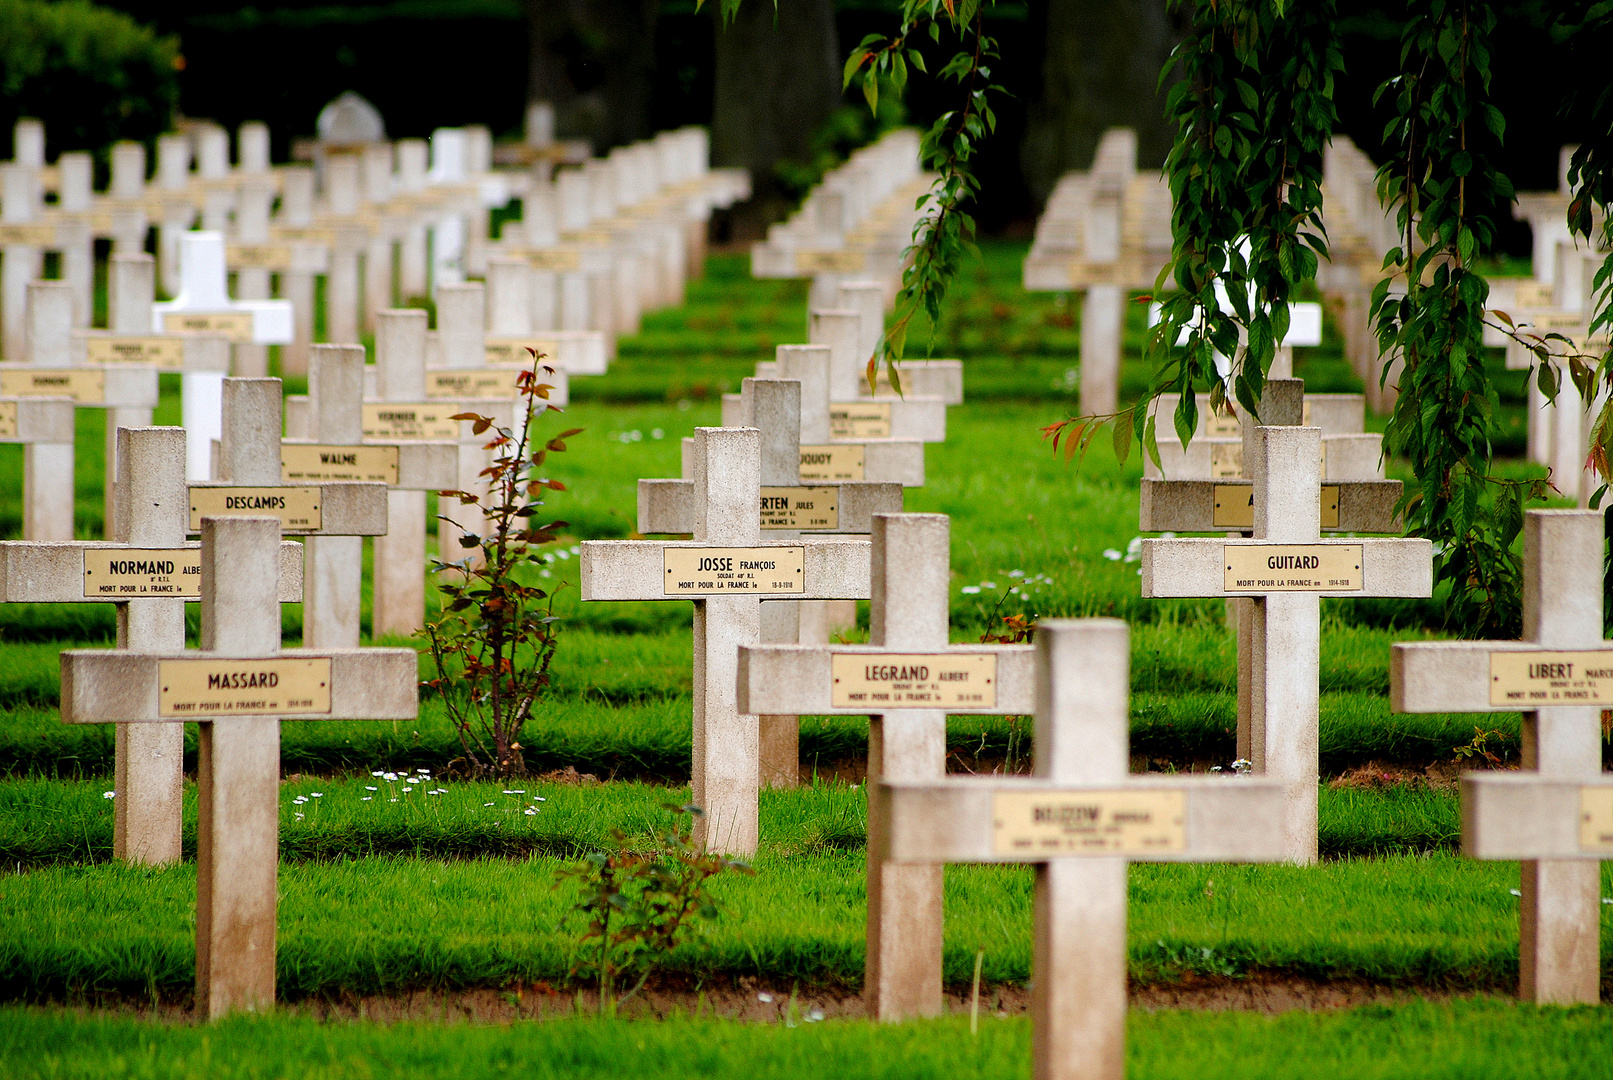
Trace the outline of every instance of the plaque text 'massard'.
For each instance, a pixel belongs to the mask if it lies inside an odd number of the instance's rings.
[[[251,659],[210,658],[163,660],[159,662],[159,717],[201,717],[253,715],[266,716],[331,713],[331,661],[330,657]]]

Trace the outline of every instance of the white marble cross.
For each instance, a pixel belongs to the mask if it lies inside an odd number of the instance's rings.
[[[890,362],[897,370],[903,396],[940,398],[949,406],[963,404],[963,363],[959,359],[904,360]],[[839,282],[832,306],[837,309],[858,311],[860,318],[860,353],[865,359],[878,354],[884,337],[884,316],[887,293],[885,285],[877,280],[847,280]],[[869,395],[866,379],[859,380],[859,395],[884,397],[896,393],[890,384],[887,366],[881,365],[876,379],[875,394]]]
[[[21,397],[0,397],[0,443],[24,445],[22,536],[28,540],[71,540],[74,535],[74,404],[69,398]]]
[[[760,433],[754,429],[698,428],[694,440],[696,511],[691,541],[607,540],[583,542],[580,563],[580,598],[584,601],[623,600],[694,600],[693,799],[705,811],[694,838],[712,851],[753,855],[758,843],[759,739],[756,717],[736,710],[734,677],[738,646],[760,642],[760,600],[860,599],[869,596],[869,544],[866,539],[821,537],[763,541],[758,512],[761,483]]]
[[[537,348],[556,369],[569,375],[598,375],[606,373],[609,359],[605,334],[595,330],[555,330],[553,311],[554,296],[539,297],[545,286],[553,293],[555,272],[535,269],[527,257],[496,256],[489,259],[486,279],[487,301],[487,335],[485,341],[486,361],[491,364],[528,362],[527,347]],[[546,318],[535,318],[535,308],[546,308]]]
[[[226,289],[225,237],[217,231],[185,232],[180,238],[180,290],[173,300],[151,305],[152,329],[159,332],[192,332],[224,334],[233,342],[264,344],[290,344],[293,339],[293,306],[290,300],[231,300]],[[205,481],[210,467],[212,441],[219,437],[221,426],[221,389],[224,372],[187,371],[183,376],[182,403],[184,426],[187,432],[187,478]]]
[[[1398,713],[1522,713],[1522,772],[1467,772],[1462,779],[1463,853],[1482,859],[1521,860],[1520,998],[1537,1004],[1595,1004],[1600,1000],[1601,966],[1599,939],[1601,917],[1600,860],[1613,859],[1613,779],[1602,772],[1602,715],[1613,703],[1613,643],[1603,638],[1604,513],[1591,511],[1529,510],[1524,521],[1524,632],[1519,641],[1460,641],[1394,644],[1391,656],[1391,708]]]
[[[413,649],[282,649],[280,609],[274,572],[280,544],[279,522],[272,518],[204,519],[201,534],[201,649],[172,647],[150,650],[68,650],[61,654],[61,716],[65,723],[157,724],[178,730],[186,720],[200,723],[195,1010],[209,1020],[237,1010],[266,1011],[274,1006],[281,720],[410,720],[418,716],[417,654]]]
[[[1320,433],[1315,427],[1265,426],[1255,429],[1245,464],[1253,479],[1252,539],[1152,539],[1142,541],[1141,592],[1144,597],[1247,597],[1240,611],[1240,700],[1239,752],[1261,772],[1281,782],[1285,787],[1288,859],[1305,864],[1317,859],[1318,725],[1320,602],[1321,596],[1428,597],[1432,589],[1432,545],[1423,539],[1320,538]]]
[[[947,401],[940,397],[899,396],[865,397],[867,356],[861,352],[862,314],[852,309],[821,309],[810,312],[809,342],[830,347],[831,439],[894,438],[918,439],[927,442],[945,442]]]
[[[881,514],[873,519],[869,645],[767,644],[740,648],[737,704],[743,712],[806,714],[868,715],[870,722],[868,781],[939,782],[945,777],[947,714],[1020,715],[1033,710],[1032,648],[1024,645],[949,645],[949,518],[932,514]],[[883,1021],[940,1014],[942,1006],[942,874],[940,866],[895,866],[873,856],[887,827],[877,800],[870,805],[867,944],[864,992],[869,1015]]]
[[[870,856],[899,864],[1030,863],[1036,866],[1031,994],[1033,1074],[1039,1080],[1123,1080],[1127,999],[1127,869],[1129,862],[1266,862],[1284,858],[1283,791],[1278,782],[1254,777],[1129,776],[1128,627],[1118,619],[1046,620],[1035,627],[1035,777],[977,776],[913,782],[887,780],[871,789],[870,818],[888,823],[878,837],[870,830]]]
[[[119,648],[138,651],[184,648],[184,604],[201,596],[204,568],[196,545],[185,543],[188,508],[183,473],[184,431],[178,428],[119,429],[121,481],[112,541],[0,543],[0,603],[116,603]],[[136,863],[163,864],[180,860],[183,731],[177,724],[161,728],[117,727],[115,750],[114,856]],[[299,543],[282,544],[277,594],[282,603],[302,600],[302,552]]]

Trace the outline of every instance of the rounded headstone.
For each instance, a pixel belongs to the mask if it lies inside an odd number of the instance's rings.
[[[379,142],[386,138],[384,122],[380,113],[373,105],[356,92],[348,91],[340,95],[320,111],[316,124],[319,140],[325,144],[344,145]]]

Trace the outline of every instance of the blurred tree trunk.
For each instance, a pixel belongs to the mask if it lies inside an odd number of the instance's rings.
[[[716,22],[716,62],[712,135],[713,165],[750,169],[755,193],[751,210],[766,219],[777,215],[780,196],[774,180],[774,166],[783,159],[810,160],[812,134],[842,102],[840,79],[844,58],[839,47],[832,0],[780,0],[776,7],[770,0],[746,0],[732,25]],[[737,231],[752,233],[757,222],[733,223]]]
[[[528,101],[551,101],[556,112],[556,132],[559,137],[589,139],[598,151],[650,136],[650,99],[655,61],[655,28],[660,0],[526,0],[530,55]]]
[[[1163,96],[1156,92],[1160,71],[1180,36],[1161,0],[1032,0],[1032,18],[1045,19],[1042,89],[1039,99],[1031,104],[1021,160],[1027,183],[1038,200],[1046,200],[1062,173],[1088,167],[1104,129],[1130,126],[1138,131],[1139,163],[1146,167],[1162,166],[1173,136],[1163,117]]]

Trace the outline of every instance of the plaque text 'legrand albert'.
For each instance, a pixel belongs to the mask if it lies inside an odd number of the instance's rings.
[[[997,677],[997,656],[990,653],[948,653],[929,654],[837,653],[831,655],[831,705],[836,708],[866,708],[874,712],[889,708],[936,709],[942,708],[987,709],[996,707]]]

